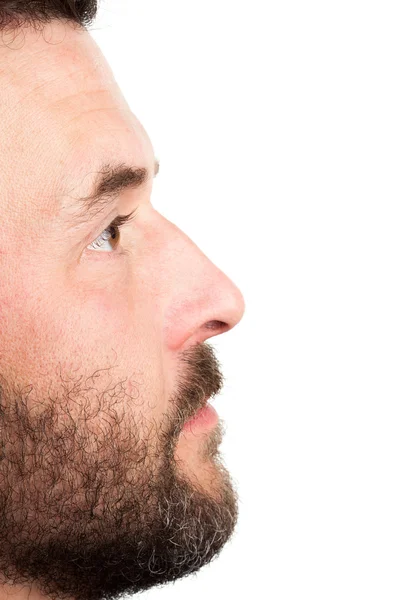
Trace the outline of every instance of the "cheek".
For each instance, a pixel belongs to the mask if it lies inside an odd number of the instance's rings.
[[[62,334],[71,346],[79,342],[79,347],[89,353],[100,354],[107,353],[111,347],[118,348],[129,323],[128,311],[126,305],[105,293],[95,293],[80,301],[75,301],[75,305],[66,306],[64,310],[64,322],[62,326]],[[62,322],[62,313],[58,317]]]
[[[85,322],[91,321],[112,324],[117,322],[123,318],[123,314],[126,309],[120,301],[109,293],[103,292],[94,292],[83,299],[79,300],[80,312],[86,315]]]
[[[55,377],[59,372],[59,368],[68,372],[85,372],[90,377],[96,369],[106,369],[111,365],[122,363],[127,350],[121,351],[121,341],[126,332],[129,319],[126,306],[109,295],[98,292],[80,297],[67,292],[56,294],[36,287],[36,292],[31,294],[24,302],[12,302],[12,318],[8,322],[8,330],[2,329],[1,348],[8,348],[10,363],[31,378],[39,374]],[[11,308],[4,301],[0,313],[0,322]]]
[[[86,300],[75,329],[85,332],[78,352],[87,356],[87,361],[93,366],[95,361],[99,369],[113,367],[109,373],[114,385],[123,382],[123,390],[127,394],[126,402],[130,410],[145,415],[146,421],[159,423],[165,412],[172,412],[168,402],[168,390],[163,369],[162,350],[158,331],[153,322],[152,315],[152,306],[145,302],[139,301],[133,305],[126,301],[123,296],[117,298],[105,293],[96,293]]]
[[[45,285],[22,278],[25,283],[23,291],[14,286],[12,295],[1,294],[0,321],[2,326],[0,332],[0,348],[2,352],[2,367],[8,364],[6,375],[15,380],[17,376],[25,385],[35,384],[46,397],[50,382],[63,393],[64,385],[61,375],[71,382],[97,374],[95,380],[87,384],[103,390],[122,381],[126,392],[131,397],[126,400],[133,410],[143,411],[159,421],[163,412],[170,409],[167,401],[169,388],[165,389],[165,378],[160,337],[160,330],[155,321],[154,306],[148,300],[109,283],[111,290],[82,289],[82,285],[72,284],[67,287],[60,284]]]

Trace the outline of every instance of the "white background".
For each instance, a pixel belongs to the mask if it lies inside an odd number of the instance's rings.
[[[140,0],[102,1],[97,20],[89,30],[102,49],[131,108],[150,136],[161,168],[152,195],[153,206],[184,231],[242,290],[246,304],[246,314],[234,330],[211,339],[227,381],[223,392],[213,403],[227,426],[221,451],[241,497],[237,532],[215,561],[190,577],[143,594],[141,598],[169,600],[237,598],[280,600],[400,600],[400,437],[399,402],[400,382],[399,205],[400,25],[398,2],[341,0],[327,1]]]

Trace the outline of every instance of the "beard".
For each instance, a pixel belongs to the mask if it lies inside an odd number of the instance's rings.
[[[23,586],[53,600],[112,600],[171,582],[195,572],[215,558],[232,535],[238,519],[238,497],[218,450],[225,429],[221,421],[209,432],[201,433],[191,448],[200,472],[188,472],[183,460],[177,458],[176,447],[184,422],[197,411],[202,400],[220,389],[222,379],[209,347],[204,344],[191,349],[185,356],[188,369],[176,395],[171,400],[171,411],[158,422],[149,420],[144,413],[125,409],[133,405],[122,393],[102,393],[89,402],[75,385],[73,395],[67,390],[60,399],[46,398],[45,402],[32,402],[2,378],[0,392],[0,586]]]

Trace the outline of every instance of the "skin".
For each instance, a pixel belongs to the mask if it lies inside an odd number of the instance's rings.
[[[0,47],[0,161],[2,225],[0,235],[0,598],[101,600],[132,594],[190,575],[215,558],[233,534],[238,516],[238,496],[218,450],[225,429],[221,419],[213,427],[184,430],[183,426],[204,403],[205,398],[219,394],[224,380],[213,349],[205,340],[231,330],[244,315],[244,299],[238,288],[186,235],[151,206],[152,177],[143,190],[122,193],[113,212],[80,228],[70,229],[65,221],[75,193],[88,194],[88,180],[102,162],[112,159],[154,170],[154,151],[147,134],[129,108],[100,49],[88,32],[59,21],[47,24],[41,32],[28,27],[4,38]],[[102,252],[87,248],[118,214],[128,214],[138,204],[136,220],[122,229],[118,246],[128,252]]]

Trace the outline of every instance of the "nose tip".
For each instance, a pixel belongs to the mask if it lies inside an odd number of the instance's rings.
[[[237,306],[237,310],[238,314],[237,319],[237,324],[241,320],[245,312],[246,308],[246,306],[244,296],[240,289],[236,286],[235,285],[236,289],[237,301],[236,299]]]
[[[226,315],[228,318],[227,322],[230,326],[231,329],[238,324],[242,318],[244,314],[246,306],[245,305],[245,300],[243,294],[236,284],[230,281],[231,285],[230,302],[227,306],[227,303],[225,299],[225,305]]]

